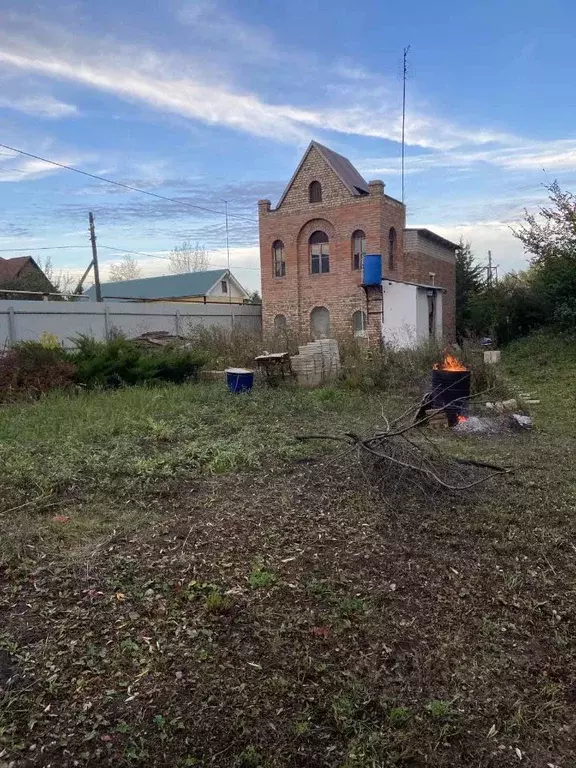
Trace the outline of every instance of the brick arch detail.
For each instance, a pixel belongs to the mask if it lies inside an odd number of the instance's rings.
[[[298,234],[297,243],[299,249],[303,244],[307,244],[309,238],[314,231],[320,230],[326,233],[330,241],[335,240],[336,231],[334,225],[326,219],[317,218],[307,221],[301,228]]]

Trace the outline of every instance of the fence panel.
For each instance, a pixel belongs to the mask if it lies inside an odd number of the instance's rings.
[[[132,338],[148,331],[161,330],[184,335],[197,325],[205,327],[240,328],[260,333],[262,328],[261,307],[257,305],[239,305],[219,303],[155,303],[133,302],[52,302],[0,300],[0,347],[20,341],[39,340],[44,332],[54,334],[66,346],[71,346],[73,337],[83,333],[101,341],[115,331]]]

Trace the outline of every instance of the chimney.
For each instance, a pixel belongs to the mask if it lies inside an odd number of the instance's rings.
[[[263,199],[258,201],[258,207],[259,217],[269,212],[271,208],[271,201],[267,199]]]
[[[369,182],[369,192],[370,196],[384,196],[384,191],[385,185],[382,180],[373,180]]]

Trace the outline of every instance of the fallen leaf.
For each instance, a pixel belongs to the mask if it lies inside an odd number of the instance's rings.
[[[67,515],[56,515],[52,518],[53,522],[57,523],[64,524],[64,525],[69,523],[71,519],[71,517]]]
[[[126,599],[126,595],[123,593],[119,591],[116,594],[116,599],[119,601],[123,601]]]
[[[326,637],[328,636],[330,631],[328,627],[320,626],[311,629],[311,634],[317,637]]]
[[[522,760],[523,756],[523,754],[519,748],[517,746],[515,749],[515,752],[519,760]]]

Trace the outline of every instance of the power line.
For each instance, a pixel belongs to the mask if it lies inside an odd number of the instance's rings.
[[[12,248],[0,249],[0,253],[3,252],[25,252],[43,250],[56,250],[71,249],[86,248],[91,247],[87,244],[80,245],[75,245],[53,246],[44,246],[40,247],[32,246],[25,248]]]
[[[35,159],[60,168],[74,172],[93,179],[159,199],[190,207],[202,211],[224,216],[225,212],[193,204],[186,201],[168,197],[163,195],[138,188],[133,186],[84,171],[62,163],[52,160],[0,143],[0,147],[30,158]],[[248,220],[254,223],[258,220],[239,214],[229,214],[231,217]]]

